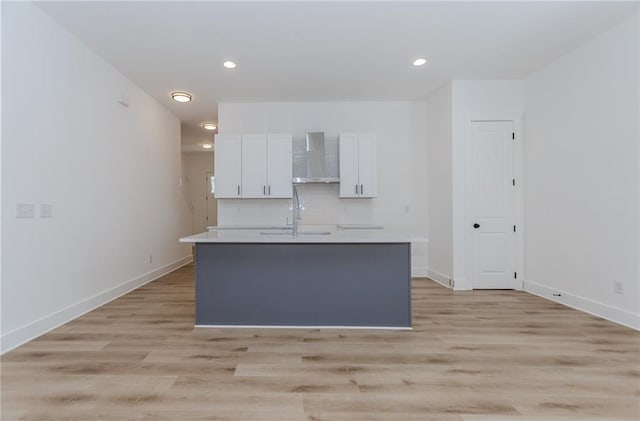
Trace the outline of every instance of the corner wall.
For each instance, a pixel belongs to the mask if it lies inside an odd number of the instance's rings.
[[[428,252],[428,276],[434,280],[446,285],[453,280],[455,290],[467,290],[472,289],[470,278],[467,273],[467,255],[466,251],[468,222],[466,211],[466,168],[468,164],[466,157],[466,126],[470,119],[496,120],[513,119],[518,128],[524,109],[524,96],[522,82],[518,80],[454,80],[435,91],[427,98],[426,105],[427,136],[428,230],[429,243]],[[522,251],[518,251],[520,261],[522,261]],[[515,160],[519,163],[521,159],[518,154]]]
[[[32,3],[2,2],[2,287],[2,352],[11,349],[189,261],[190,247],[177,242],[179,237],[190,234],[190,215],[180,189],[180,127],[178,119],[52,20]],[[35,218],[16,218],[16,206],[20,203],[35,205]],[[41,204],[52,204],[52,217],[40,217]],[[131,104],[126,108],[117,102],[118,95],[128,95]]]
[[[639,244],[640,192],[639,148],[640,138],[639,25],[637,16],[623,22],[525,79],[527,113],[525,127],[527,140],[525,144],[526,188],[526,290],[640,330],[640,253]],[[623,294],[614,293],[614,281],[623,282]]]
[[[453,277],[455,284],[455,289],[464,290],[472,289],[471,276],[467,271],[467,255],[466,251],[467,237],[470,222],[466,212],[466,169],[467,165],[466,156],[466,127],[469,119],[499,120],[507,116],[514,119],[517,126],[524,111],[524,91],[522,81],[518,80],[453,80],[452,85],[452,154],[453,158],[452,175],[452,192],[453,256]],[[522,140],[527,143],[526,135]]]
[[[452,84],[448,83],[430,95],[427,99],[426,117],[427,121],[427,158],[428,212],[428,276],[432,279],[448,286],[449,280],[453,278],[453,262],[452,189]]]

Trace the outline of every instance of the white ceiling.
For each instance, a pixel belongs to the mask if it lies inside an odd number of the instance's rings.
[[[431,91],[451,79],[498,79],[523,77],[636,11],[637,2],[324,2],[95,2],[47,2],[37,3],[43,10],[183,120],[183,143],[199,143],[212,137],[198,126],[202,121],[217,121],[217,104],[221,102],[266,101],[411,100],[424,98]],[[177,104],[169,98],[173,90],[186,90],[194,95],[191,104]],[[418,69],[410,64],[415,57],[426,57],[428,64]],[[224,60],[235,60],[239,66],[232,71],[221,66]]]

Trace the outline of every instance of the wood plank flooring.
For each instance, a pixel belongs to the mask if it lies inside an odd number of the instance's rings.
[[[2,420],[256,420],[300,421],[304,420],[499,421],[640,420],[640,333],[522,292],[508,291],[453,292],[428,280],[413,280],[413,331],[253,329],[194,329],[193,268],[191,264],[79,318],[1,357]]]

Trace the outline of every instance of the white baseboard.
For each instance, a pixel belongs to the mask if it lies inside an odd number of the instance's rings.
[[[193,257],[189,255],[140,276],[67,307],[12,331],[2,335],[0,339],[0,354],[3,354],[31,340],[111,301],[129,292],[163,276],[172,271],[193,261]]]
[[[321,326],[309,325],[305,326],[297,325],[195,325],[196,328],[234,329],[321,329],[326,330],[335,329],[370,330],[412,330],[412,327],[375,326]]]
[[[564,291],[558,290],[543,284],[526,280],[524,282],[524,291],[564,305],[572,308],[622,325],[636,330],[640,330],[640,314],[636,314],[582,297]],[[554,294],[560,294],[560,296],[554,296]]]
[[[414,278],[428,277],[428,269],[425,267],[412,267],[411,270],[411,277]]]
[[[426,276],[432,280],[448,288],[452,288],[449,282],[450,277],[442,274],[436,271],[432,270],[429,269]]]

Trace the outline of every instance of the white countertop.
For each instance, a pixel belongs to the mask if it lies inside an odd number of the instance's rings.
[[[283,225],[277,225],[279,226],[273,225],[227,225],[223,226],[208,226],[207,230],[211,231],[222,230],[283,230],[291,228]]]
[[[338,229],[334,226],[317,226],[300,226],[298,236],[294,237],[290,231],[279,229],[263,229],[231,228],[225,227],[182,238],[179,242],[192,243],[406,243],[418,241],[425,242],[426,238],[415,237],[410,235],[390,232],[384,229]],[[326,236],[318,233],[330,232]]]

